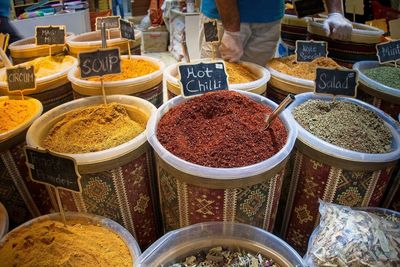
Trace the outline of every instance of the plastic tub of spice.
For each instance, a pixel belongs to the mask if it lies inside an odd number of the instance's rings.
[[[129,267],[135,265],[141,253],[140,249],[136,241],[128,231],[119,224],[112,220],[107,218],[90,214],[71,212],[65,212],[66,225],[62,224],[60,213],[54,213],[42,216],[31,220],[16,228],[6,235],[0,242],[0,256],[2,259],[2,266],[6,267],[17,266],[50,266],[54,265],[63,266],[124,266]],[[36,256],[40,253],[40,257]]]
[[[11,43],[8,47],[14,65],[22,63],[29,61],[36,59],[35,58],[48,56],[50,51],[48,46],[37,46],[35,43],[35,37],[34,36],[30,37]],[[65,45],[54,45],[51,49],[53,55],[61,54],[64,53]],[[67,38],[75,35],[72,33],[67,33]]]
[[[39,117],[43,110],[42,104],[38,100],[27,97],[23,100],[19,97],[13,97],[0,97],[0,176],[2,180],[0,184],[0,202],[10,211],[9,216],[10,227],[12,228],[32,218],[49,212],[52,207],[50,199],[46,198],[47,188],[43,185],[37,184],[28,179],[28,171],[25,162],[25,157],[23,149],[25,144],[25,138],[26,132],[30,125]]]
[[[231,221],[245,223],[272,231],[278,206],[282,179],[288,156],[293,148],[297,130],[292,126],[293,122],[284,111],[268,130],[264,130],[264,119],[277,105],[272,101],[253,93],[230,90],[207,94],[188,99],[178,96],[163,104],[148,122],[148,139],[156,154],[156,159],[161,210],[163,218],[164,228],[167,231],[205,221]]]
[[[382,111],[368,104],[356,99],[338,97],[332,103],[332,97],[317,95],[310,93],[305,93],[296,96],[296,100],[287,108],[299,122],[296,122],[299,132],[292,157],[293,163],[293,168],[287,200],[282,232],[285,240],[301,253],[305,252],[308,239],[318,219],[318,200],[349,206],[378,206],[383,201],[385,192],[400,157],[400,129],[397,123],[389,116]]]
[[[87,212],[107,217],[119,223],[132,233],[142,248],[146,247],[156,240],[158,236],[158,230],[153,191],[153,164],[152,151],[146,139],[146,124],[149,117],[156,112],[156,108],[148,101],[133,96],[113,95],[107,97],[108,105],[104,105],[102,96],[87,97],[72,101],[55,108],[39,117],[30,128],[27,134],[27,144],[33,147],[45,148],[74,158],[78,166],[78,170],[81,175],[82,193],[75,193],[59,189],[62,203],[67,210],[72,211]],[[49,197],[54,198],[54,193],[50,192]]]
[[[266,86],[267,83],[270,78],[269,72],[264,68],[256,64],[249,62],[242,62],[239,64],[225,62],[226,67],[229,80],[229,88],[236,90],[241,90],[263,95],[265,94]],[[181,88],[178,77],[179,76],[178,69],[179,62],[166,68],[164,72],[166,83],[168,95],[168,100],[178,95],[181,95]],[[194,63],[199,62],[210,62],[210,59],[202,59],[194,61]]]
[[[67,77],[68,71],[77,64],[77,59],[70,56],[52,56],[51,58],[48,56],[34,59],[34,60],[20,64],[22,66],[29,66],[33,65],[34,67],[36,79],[36,91],[29,90],[24,94],[41,101],[45,112],[61,104],[69,101],[73,99],[71,84]],[[7,89],[8,87],[6,80],[6,68],[0,69],[0,94],[8,95]]]
[[[377,60],[376,49],[376,44],[380,43],[382,40],[384,32],[378,28],[358,23],[352,22],[353,30],[349,40],[340,40],[332,39],[327,37],[323,28],[323,20],[318,19],[313,21],[309,20],[308,27],[308,39],[319,41],[324,41],[328,42],[328,50],[329,56],[339,64],[346,67],[351,68],[354,63],[363,60]]]
[[[8,232],[9,224],[9,220],[7,211],[1,202],[0,203],[0,239]]]
[[[369,103],[379,108],[387,113],[397,120],[400,113],[400,69],[396,68],[392,65],[382,65],[377,61],[361,61],[354,64],[353,69],[358,70],[360,84],[359,82],[357,98]]]
[[[158,107],[162,104],[163,98],[162,84],[164,64],[162,61],[146,56],[131,56],[130,61],[127,56],[121,56],[122,73],[119,74],[108,75],[104,77],[104,86],[107,95],[119,94],[136,96],[145,99],[149,101]],[[102,95],[101,84],[99,78],[90,78],[87,80],[80,78],[80,71],[78,67],[75,67],[69,72],[68,77],[72,84],[75,99],[87,96]]]
[[[93,31],[91,32],[85,33],[70,37],[66,41],[69,50],[69,54],[75,57],[81,52],[87,52],[95,50],[102,47],[101,38],[101,31]],[[110,35],[107,41],[107,47],[119,47],[121,54],[128,54],[128,45],[127,40],[120,37],[120,30],[110,30]],[[135,40],[130,40],[131,55],[141,55],[141,48],[142,32],[135,29]]]
[[[296,55],[293,55],[285,57],[272,59],[267,65],[267,68],[271,74],[271,78],[268,82],[266,96],[279,104],[289,93],[293,94],[297,94],[314,91],[314,84],[316,69],[318,67],[322,67],[333,68],[340,67],[333,59],[321,57],[309,62],[296,62]]]
[[[285,242],[267,231],[245,224],[225,222],[207,222],[197,224],[167,233],[144,252],[140,257],[138,266],[162,266],[171,267],[192,266],[191,264],[185,265],[179,264],[182,262],[193,262],[192,264],[205,260],[205,256],[208,255],[207,259],[214,261],[215,265],[209,262],[204,262],[202,266],[222,266],[221,261],[227,257],[232,261],[232,266],[278,266],[283,267],[296,266],[300,267],[305,266],[301,257]],[[231,255],[236,251],[241,258],[241,264],[234,265],[233,262],[239,262],[237,255]],[[259,262],[262,259],[263,264],[255,265],[251,264],[252,260]]]

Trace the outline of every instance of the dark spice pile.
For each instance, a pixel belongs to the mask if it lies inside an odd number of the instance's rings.
[[[173,264],[168,267],[227,267],[225,266],[234,267],[280,267],[272,260],[266,258],[260,254],[254,255],[250,253],[243,251],[238,251],[234,252],[226,248],[218,247],[214,247],[207,252],[203,251],[199,252],[195,255],[187,257],[182,262]]]
[[[335,102],[319,100],[310,100],[292,110],[294,117],[303,128],[325,141],[340,147],[351,150],[366,153],[386,153],[392,151],[392,135],[389,128],[385,125],[383,120],[377,116],[374,112],[352,103],[335,101]]]
[[[256,102],[247,97],[232,91],[222,91],[209,93],[193,98],[182,104],[168,111],[160,120],[157,131],[157,138],[164,147],[175,155],[187,161],[204,166],[231,168],[251,165],[266,160],[278,152],[286,144],[287,135],[285,127],[279,118],[275,119],[271,126],[265,131],[265,116],[271,113],[271,109]]]

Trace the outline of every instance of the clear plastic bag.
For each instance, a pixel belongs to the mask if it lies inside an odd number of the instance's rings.
[[[355,210],[348,207],[328,203],[321,201],[319,209],[321,216],[319,225],[314,231],[310,239],[307,252],[304,258],[306,265],[311,267],[318,266],[347,266],[351,267],[368,266],[400,266],[400,221],[392,220],[388,220],[372,213],[359,210]]]

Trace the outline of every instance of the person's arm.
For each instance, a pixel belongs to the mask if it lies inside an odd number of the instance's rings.
[[[224,32],[219,49],[222,58],[227,61],[232,62],[238,62],[243,54],[243,46],[242,41],[240,37],[240,17],[238,5],[236,0],[215,0],[218,11],[224,28]]]
[[[225,30],[232,32],[239,32],[240,30],[240,16],[238,7],[237,0],[215,0],[218,11],[219,14]]]
[[[352,26],[350,22],[343,16],[342,7],[342,0],[326,0],[326,3],[328,11],[328,17],[325,21],[323,25],[324,30],[327,36],[332,37],[330,38],[336,39],[345,40],[350,38],[352,31]]]

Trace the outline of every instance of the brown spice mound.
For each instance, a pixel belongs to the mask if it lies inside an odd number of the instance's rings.
[[[160,120],[157,131],[157,138],[164,147],[175,155],[187,161],[204,166],[232,168],[251,165],[266,160],[278,152],[285,145],[287,138],[287,132],[281,120],[277,118],[267,130],[265,130],[265,116],[271,113],[271,109],[248,98],[239,93],[231,91],[219,91],[205,94],[191,99],[168,111]]]
[[[340,147],[351,150],[366,153],[386,153],[392,151],[392,134],[382,119],[373,112],[353,103],[336,101],[336,102],[317,100],[310,100],[292,110],[294,117],[303,128],[325,141]]]
[[[113,103],[106,105],[99,105],[75,110],[65,115],[63,119],[54,125],[43,142],[43,147],[56,152],[65,153],[84,153],[100,151],[120,145],[131,140],[145,130],[145,126],[131,119],[125,107],[121,104]]]
[[[323,57],[317,58],[310,62],[296,62],[296,58],[295,54],[290,56],[281,58],[275,58],[271,60],[268,64],[269,67],[277,71],[293,76],[304,79],[311,80],[315,80],[316,68],[320,67],[335,68],[340,67],[335,61],[330,58]]]

